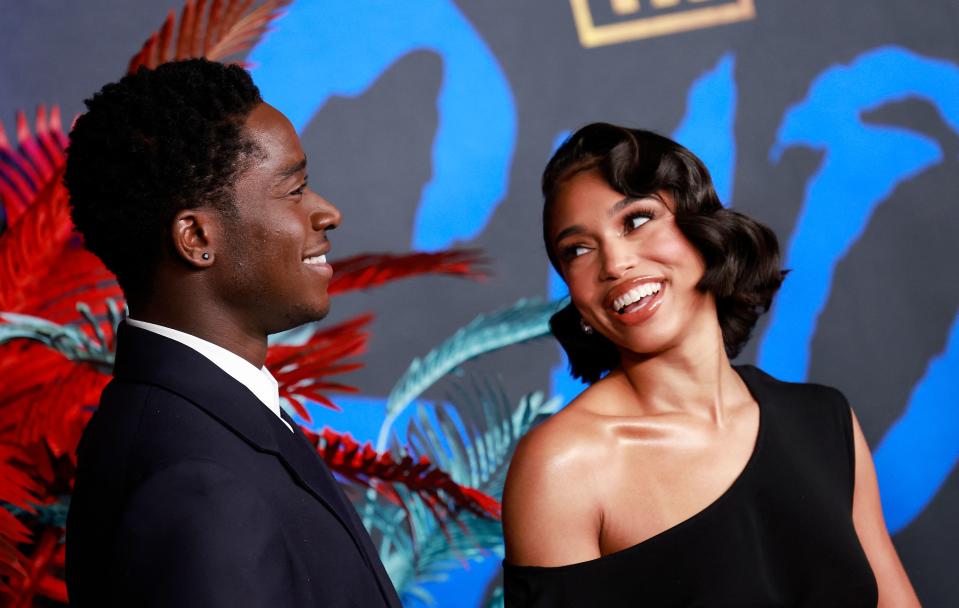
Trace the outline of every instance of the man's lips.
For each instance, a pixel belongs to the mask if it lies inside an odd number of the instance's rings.
[[[309,252],[303,258],[302,262],[310,268],[330,277],[332,276],[333,269],[331,265],[327,262],[326,253],[330,250],[329,246]]]

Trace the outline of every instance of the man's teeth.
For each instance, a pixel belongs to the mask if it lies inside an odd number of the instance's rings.
[[[636,287],[614,300],[613,307],[616,311],[621,312],[627,307],[645,297],[659,292],[662,286],[661,283],[646,283]]]
[[[317,256],[311,257],[304,259],[304,263],[309,264],[326,264],[326,256],[324,255]]]

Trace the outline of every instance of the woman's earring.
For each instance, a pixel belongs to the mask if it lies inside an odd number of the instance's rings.
[[[585,319],[580,318],[580,326],[583,333],[589,335],[593,334],[594,330],[593,327],[588,324]]]

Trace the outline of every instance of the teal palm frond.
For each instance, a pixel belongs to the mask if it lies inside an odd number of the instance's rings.
[[[470,377],[454,384],[449,400],[457,405],[420,406],[408,429],[406,449],[415,457],[426,456],[450,473],[456,483],[468,485],[499,499],[510,459],[521,437],[536,424],[554,412],[562,402],[558,397],[546,401],[541,391],[524,396],[515,407],[511,405],[501,385],[490,378]],[[464,560],[493,555],[503,557],[501,522],[461,513],[444,530],[423,502],[412,495],[406,504],[407,527],[382,529],[377,522],[384,519],[378,515],[372,522],[384,537],[388,534],[397,537],[384,543],[382,556],[386,564],[396,564],[389,572],[400,593],[422,599],[427,592],[423,583],[445,579],[449,570],[461,566]]]
[[[503,576],[498,576],[493,578],[486,587],[486,591],[483,595],[483,608],[503,608],[505,604],[506,599],[503,595]]]
[[[449,473],[457,483],[478,489],[499,500],[507,466],[520,438],[539,421],[553,413],[561,403],[558,396],[547,401],[542,392],[535,392],[522,397],[516,407],[512,406],[501,385],[489,378],[472,376],[463,381],[454,383],[448,399],[456,408],[446,405],[418,406],[417,417],[411,421],[407,433],[407,448],[414,458],[425,456]]]
[[[7,503],[1,503],[0,508],[4,508],[16,517],[21,518],[32,523],[42,525],[49,525],[61,528],[65,528],[70,502],[70,496],[60,497],[58,501],[48,504],[33,504],[33,513],[17,506]]]
[[[403,410],[415,399],[444,376],[466,362],[476,357],[499,349],[543,336],[549,333],[548,323],[551,316],[566,304],[566,300],[544,301],[537,299],[522,299],[508,308],[477,317],[423,357],[415,359],[394,387],[387,399],[386,415],[376,446],[379,451],[385,448],[392,424]]]
[[[94,364],[108,374],[112,368],[114,359],[113,344],[116,328],[123,316],[122,312],[113,300],[107,300],[108,320],[112,328],[109,338],[104,332],[98,319],[93,315],[89,306],[84,303],[77,303],[77,309],[84,318],[85,325],[62,325],[39,317],[9,312],[0,312],[0,345],[16,339],[26,339],[39,342],[59,352],[72,361]],[[92,337],[84,331],[84,327],[90,330]]]
[[[434,516],[418,497],[411,496],[404,498],[408,528],[404,531],[396,530],[398,544],[389,546],[389,550],[380,554],[393,583],[403,599],[415,597],[428,604],[432,602],[426,583],[446,581],[450,570],[462,567],[465,562],[483,557],[495,556],[502,557],[502,529],[498,521],[478,517],[470,513],[463,513],[444,530],[439,529]]]

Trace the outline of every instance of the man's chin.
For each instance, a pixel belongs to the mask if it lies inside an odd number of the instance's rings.
[[[302,308],[289,315],[284,321],[271,328],[270,335],[294,329],[303,325],[323,320],[329,314],[330,306],[328,301],[320,305],[306,308]]]

